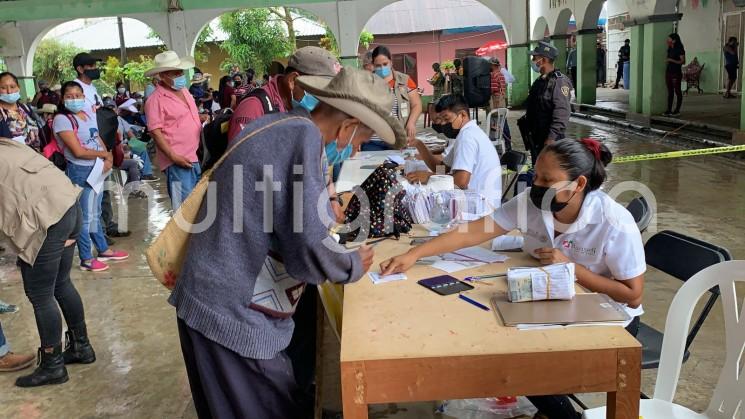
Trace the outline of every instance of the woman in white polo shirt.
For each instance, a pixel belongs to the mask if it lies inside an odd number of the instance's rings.
[[[384,275],[407,271],[420,258],[441,254],[480,244],[516,229],[521,231],[525,239],[523,249],[544,264],[575,262],[577,282],[590,291],[604,293],[625,306],[633,319],[626,329],[634,336],[638,331],[639,317],[643,312],[641,304],[646,266],[643,244],[640,233],[630,213],[599,189],[606,177],[605,167],[613,157],[606,147],[593,139],[577,140],[564,139],[549,145],[541,152],[536,165],[536,175],[533,187],[519,195],[487,217],[468,224],[467,229],[457,229],[382,263],[381,270]],[[553,419],[576,418],[580,417],[566,396],[540,396],[529,398],[540,411]]]
[[[457,188],[479,192],[486,197],[494,209],[501,205],[502,170],[498,155],[495,148],[487,136],[475,121],[471,120],[469,116],[469,107],[462,95],[445,95],[437,103],[435,109],[442,123],[441,127],[443,135],[456,141],[440,156],[434,156],[420,140],[414,140],[409,144],[416,147],[421,158],[427,165],[431,171],[436,172],[439,165],[444,164],[454,179],[454,183]],[[409,174],[406,178],[411,182],[417,182],[426,183],[433,172],[420,171]]]

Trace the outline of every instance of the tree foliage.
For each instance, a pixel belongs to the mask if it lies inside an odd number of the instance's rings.
[[[328,26],[324,25],[326,30],[326,34],[321,38],[319,42],[320,46],[328,50],[338,57],[340,56],[340,52],[338,48],[338,43],[333,33]],[[359,41],[359,45],[363,47],[364,49],[368,49],[370,44],[374,41],[374,35],[370,32],[364,29],[363,30],[360,35]]]
[[[64,43],[54,39],[43,39],[39,44],[34,57],[34,75],[38,79],[46,81],[52,85],[56,83],[61,83],[65,81],[76,79],[76,73],[72,65],[72,61],[75,55],[84,51],[71,43]]]
[[[230,55],[230,62],[224,62],[222,68],[236,63],[241,69],[253,68],[260,70],[267,68],[273,59],[287,56],[293,49],[282,25],[277,19],[271,18],[272,14],[268,9],[257,9],[241,10],[226,14],[221,16],[219,22],[221,28],[227,35],[227,39],[219,46]]]

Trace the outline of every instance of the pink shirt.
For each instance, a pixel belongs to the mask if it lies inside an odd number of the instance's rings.
[[[198,162],[197,152],[200,142],[202,126],[195,102],[187,89],[181,89],[187,103],[186,103],[170,90],[159,84],[145,103],[145,112],[149,131],[160,129],[173,151],[188,158],[192,162]],[[159,148],[157,154],[158,164],[161,170],[165,171],[173,163]]]
[[[258,97],[248,97],[240,102],[231,118],[227,141],[232,142],[243,129],[247,125],[254,120],[264,116],[264,108]],[[261,87],[266,93],[273,105],[277,107],[279,112],[286,112],[286,110],[277,85],[279,75],[271,78],[265,86]]]

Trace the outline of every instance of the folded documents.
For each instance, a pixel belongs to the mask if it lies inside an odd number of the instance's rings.
[[[403,280],[407,279],[406,274],[394,274],[382,276],[378,273],[374,272],[369,272],[368,274],[373,283],[377,285],[383,283]]]
[[[507,270],[508,296],[510,302],[519,302],[549,300],[572,300],[575,295],[575,263],[562,263],[534,268],[512,268]]]

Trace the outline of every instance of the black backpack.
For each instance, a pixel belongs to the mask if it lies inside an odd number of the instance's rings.
[[[207,124],[203,129],[203,140],[204,156],[202,160],[202,169],[207,170],[213,166],[227,150],[228,144],[228,134],[233,115],[233,111],[229,107],[214,114],[213,121]],[[271,101],[267,93],[261,88],[257,88],[249,93],[241,97],[240,101],[244,100],[249,97],[254,97],[258,98],[262,105],[264,115],[275,113],[279,111],[278,106]]]

